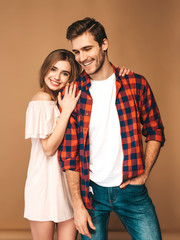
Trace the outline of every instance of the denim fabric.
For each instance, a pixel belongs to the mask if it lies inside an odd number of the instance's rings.
[[[92,196],[93,200],[93,206],[96,210],[88,210],[96,229],[95,231],[90,230],[93,240],[108,240],[108,223],[111,210],[116,213],[128,232],[131,236],[133,240],[161,240],[161,233],[157,217],[154,206],[148,194],[147,189],[145,185],[128,185],[125,189],[120,189],[119,186],[115,187],[101,187],[91,181],[91,186],[93,190]],[[89,238],[81,234],[81,240],[87,240],[91,238]]]

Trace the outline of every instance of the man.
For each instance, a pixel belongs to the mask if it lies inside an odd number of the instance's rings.
[[[76,108],[71,117],[69,122],[64,140],[62,144],[59,148],[59,156],[62,168],[66,173],[69,186],[71,193],[74,212],[74,220],[76,227],[81,234],[82,240],[92,238],[92,239],[101,240],[107,239],[108,220],[111,211],[115,211],[118,216],[133,239],[140,240],[147,240],[145,239],[157,240],[161,239],[160,229],[154,206],[148,194],[145,184],[149,176],[151,170],[158,156],[161,147],[164,143],[164,138],[163,127],[158,108],[155,101],[153,94],[145,78],[138,74],[130,73],[123,77],[119,77],[119,70],[110,63],[108,57],[108,40],[103,26],[98,22],[90,18],[86,18],[72,24],[67,31],[67,39],[71,41],[76,60],[80,64],[84,70],[80,76],[76,80],[79,90],[81,90],[81,96]],[[146,137],[146,144],[145,155],[143,152],[142,135]],[[141,125],[142,123],[142,133],[141,135]]]

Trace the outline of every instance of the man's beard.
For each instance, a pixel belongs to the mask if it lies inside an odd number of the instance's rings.
[[[104,63],[105,59],[105,54],[103,51],[102,58],[100,61],[100,64],[96,70],[92,73],[89,74],[89,76],[93,75],[99,72],[101,69]]]

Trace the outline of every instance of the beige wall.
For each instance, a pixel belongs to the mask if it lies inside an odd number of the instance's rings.
[[[41,63],[49,52],[58,48],[65,48],[70,49],[70,45],[65,38],[66,27],[76,20],[88,16],[94,17],[105,26],[110,42],[109,55],[111,61],[116,65],[124,65],[145,76],[148,80],[153,90],[159,106],[165,127],[166,143],[154,168],[147,185],[152,198],[155,204],[162,229],[168,231],[180,230],[180,173],[179,135],[180,131],[179,123],[180,115],[179,111],[180,75],[179,61],[180,47],[180,1],[172,0],[167,1],[155,0],[108,0],[81,0],[77,1],[45,0],[0,0],[0,23],[1,27],[0,48],[1,98],[0,102],[1,106],[1,132],[0,145],[1,149],[0,160],[0,229],[25,229],[29,227],[28,223],[23,217],[23,194],[30,149],[30,142],[24,140],[24,129],[25,113],[28,102],[38,88],[38,73]],[[119,223],[114,215],[111,219],[111,228],[118,228]]]

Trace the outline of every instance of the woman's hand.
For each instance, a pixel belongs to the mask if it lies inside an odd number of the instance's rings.
[[[77,95],[78,96],[74,96],[76,95],[76,85],[72,83],[70,84],[68,83],[65,88],[65,93],[63,99],[62,98],[61,94],[59,91],[58,98],[57,97],[58,101],[58,102],[62,110],[62,112],[64,112],[70,115],[74,109],[81,94],[81,89],[79,92]]]
[[[123,66],[120,68],[119,75],[120,76],[126,76],[124,75],[131,73],[129,72],[133,72],[133,70],[131,70]]]

